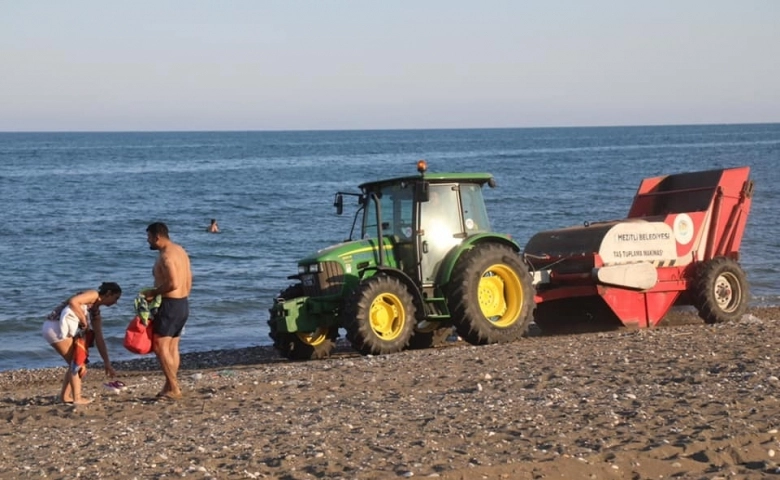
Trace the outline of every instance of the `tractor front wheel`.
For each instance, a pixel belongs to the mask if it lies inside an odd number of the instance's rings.
[[[739,320],[747,310],[748,296],[748,285],[745,272],[735,260],[725,257],[717,257],[703,264],[698,274],[694,289],[694,304],[698,311],[700,316],[706,323],[711,324]]]
[[[337,336],[337,329],[323,326],[312,332],[288,332],[280,331],[277,325],[285,320],[278,317],[279,306],[285,302],[303,295],[303,290],[301,284],[292,285],[280,293],[274,301],[274,307],[270,309],[271,316],[268,322],[270,336],[274,342],[274,346],[283,357],[292,360],[301,360],[320,359],[328,357],[335,347],[335,340]]]
[[[448,303],[457,332],[464,339],[474,345],[512,342],[526,335],[530,324],[533,319],[534,303],[534,293],[531,277],[526,266],[516,252],[507,246],[494,244],[476,246],[462,256],[458,261],[453,272],[447,297]]]
[[[390,276],[380,274],[366,279],[358,285],[348,301],[344,314],[347,337],[354,349],[364,355],[375,355],[399,352],[408,346],[414,328],[416,311],[411,294],[399,280]]]

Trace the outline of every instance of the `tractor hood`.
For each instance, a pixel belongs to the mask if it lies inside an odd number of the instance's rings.
[[[341,264],[346,275],[355,274],[359,271],[379,264],[378,241],[372,238],[345,242],[330,246],[320,250],[298,261],[299,267],[308,267],[329,262],[335,262]],[[392,241],[385,237],[383,246],[386,253],[386,260],[391,266],[395,265],[392,247]]]

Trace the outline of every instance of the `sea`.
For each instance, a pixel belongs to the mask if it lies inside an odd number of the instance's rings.
[[[43,368],[62,365],[62,360],[39,334],[46,315],[59,303],[78,291],[97,288],[103,281],[119,282],[125,293],[116,306],[102,308],[105,334],[112,361],[138,358],[122,347],[124,329],[133,316],[133,297],[153,282],[151,270],[158,253],[149,249],[145,229],[150,222],[167,222],[172,238],[190,253],[194,277],[190,317],[181,342],[182,353],[270,345],[267,322],[274,297],[291,282],[299,257],[348,238],[357,205],[348,204],[340,217],[333,206],[336,191],[356,192],[360,182],[415,174],[418,159],[426,159],[431,172],[490,172],[496,177],[497,187],[484,191],[494,230],[511,234],[521,245],[537,231],[625,217],[642,177],[749,165],[756,186],[752,208],[741,250],[741,262],[749,277],[751,306],[780,305],[780,245],[777,216],[780,205],[780,124],[505,129],[83,133],[0,133],[0,293],[0,370]],[[205,231],[212,217],[217,220],[222,233],[210,234]]]

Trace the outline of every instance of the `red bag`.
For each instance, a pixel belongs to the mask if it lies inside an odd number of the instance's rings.
[[[135,316],[128,326],[125,333],[124,344],[125,348],[131,352],[143,355],[152,352],[153,336],[152,322],[151,318],[145,326],[140,316]]]

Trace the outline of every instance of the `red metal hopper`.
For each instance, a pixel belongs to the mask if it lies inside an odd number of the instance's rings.
[[[740,318],[747,308],[748,288],[745,273],[739,264],[739,250],[751,204],[754,183],[749,179],[749,166],[646,178],[641,183],[626,219],[595,223],[538,233],[531,238],[524,250],[524,256],[534,270],[537,292],[535,322],[544,330],[553,331],[561,327],[603,327],[604,320],[619,324],[646,327],[657,325],[673,305],[694,305],[705,322],[714,323]]]

